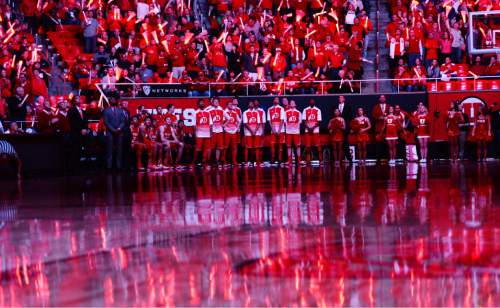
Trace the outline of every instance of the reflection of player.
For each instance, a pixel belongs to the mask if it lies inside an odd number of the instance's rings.
[[[202,164],[208,161],[209,156],[211,148],[211,132],[212,120],[209,112],[205,108],[204,102],[201,98],[198,102],[198,108],[195,112],[195,130],[196,138],[195,153],[193,157],[193,164],[195,164],[199,154],[202,153]]]
[[[250,165],[249,158],[249,151],[251,150],[255,152],[256,156],[257,161],[259,157],[256,152],[256,148],[261,144],[260,136],[258,136],[257,132],[260,126],[260,121],[259,112],[255,109],[253,101],[250,101],[247,110],[243,114],[243,118],[245,141],[244,139],[245,147],[245,161],[249,167]],[[261,163],[258,160],[257,163]]]
[[[308,161],[310,162],[312,155],[312,147],[316,148],[318,155],[319,163],[323,163],[322,153],[321,149],[319,129],[320,123],[322,121],[322,117],[321,110],[315,106],[315,100],[311,99],[308,107],[303,110],[302,118],[304,122],[305,130],[304,136],[305,138],[305,149],[306,153],[309,152]]]
[[[333,148],[333,156],[335,164],[338,165],[342,160],[344,156],[344,148],[343,144],[344,140],[345,121],[340,115],[340,110],[335,108],[334,113],[334,117],[330,121],[328,125],[328,129],[330,134]]]
[[[279,105],[279,98],[275,97],[273,101],[273,106],[268,109],[267,114],[267,118],[271,128],[270,138],[271,156],[271,161],[275,161],[277,163],[283,162],[283,145],[285,142],[285,128],[284,124],[285,118],[285,109]],[[276,148],[278,148],[278,157],[275,156]]]
[[[285,113],[286,125],[286,142],[288,150],[288,164],[292,163],[292,148],[295,147],[295,154],[296,162],[300,161],[301,163],[305,163],[302,161],[300,145],[301,147],[300,132],[300,124],[302,120],[302,116],[300,112],[296,108],[296,104],[294,100],[290,101],[289,109],[287,109]]]

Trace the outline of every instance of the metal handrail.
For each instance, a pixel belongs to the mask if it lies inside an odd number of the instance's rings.
[[[177,82],[173,83],[153,83],[149,82],[135,83],[98,83],[95,85],[102,86],[111,86],[109,85],[118,86],[122,85],[124,86],[153,85],[165,85],[169,84],[174,85],[227,85],[243,84],[241,85],[250,84],[276,84],[283,83],[281,84],[294,83],[339,83],[343,80],[316,80],[310,81],[298,80],[288,81],[257,81],[243,82],[239,81],[229,82],[201,82],[181,83]],[[426,78],[426,82],[429,83],[429,81],[436,82],[462,81],[467,80],[500,79],[500,76],[485,76],[475,77],[469,76],[467,77],[451,77],[450,80],[442,80],[442,78]],[[346,79],[342,82],[361,83],[369,82],[388,81],[415,81],[415,78],[382,78],[378,79],[358,79],[348,80]]]

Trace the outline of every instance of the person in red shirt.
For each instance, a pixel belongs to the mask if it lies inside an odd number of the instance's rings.
[[[411,91],[412,80],[408,80],[412,77],[410,74],[406,69],[406,66],[398,66],[397,70],[398,70],[394,77],[395,78],[392,82],[393,92],[407,91]]]
[[[490,63],[488,65],[485,69],[485,71],[484,75],[489,76],[497,76],[500,72],[500,65],[498,64],[496,56],[492,56],[490,59]]]
[[[339,47],[337,44],[333,44],[333,49],[330,56],[329,63],[330,68],[336,71],[336,73],[332,73],[331,76],[337,76],[338,74],[338,70],[339,72],[342,67],[343,63],[345,59],[344,55],[340,52]]]
[[[409,33],[409,37],[405,39],[407,43],[408,63],[409,66],[413,66],[416,64],[416,60],[421,57],[423,44],[422,43],[420,39],[421,38],[416,37],[415,32],[412,28],[408,31]]]
[[[460,125],[464,122],[464,118],[462,113],[460,112],[459,103],[460,102],[456,101],[451,103],[450,109],[448,111],[446,122],[447,131],[450,149],[450,159],[455,162],[459,156],[459,150],[458,141],[460,134]]]
[[[164,120],[163,109],[162,107],[158,105],[155,110],[155,113],[151,116],[152,118],[153,121],[154,119],[157,123],[159,127],[160,126],[164,124]]]
[[[37,128],[38,133],[45,134],[51,134],[53,133],[52,124],[51,119],[52,121],[52,112],[51,108],[50,101],[46,100],[45,99],[41,106],[39,106],[41,109],[37,116],[38,117]]]
[[[275,164],[283,163],[283,146],[285,143],[285,109],[279,105],[279,98],[275,97],[273,101],[273,106],[270,107],[267,112],[267,118],[271,128],[270,136],[271,157],[271,161],[274,161]],[[276,147],[278,150],[278,157],[276,157]]]
[[[451,58],[450,57],[446,57],[445,59],[445,63],[442,64],[440,68],[441,73],[443,82],[444,81],[449,81],[452,76],[456,76],[457,72],[456,71],[456,66],[455,64],[451,62]]]
[[[44,98],[48,98],[48,89],[46,84],[44,80],[40,75],[41,75],[40,71],[35,69],[33,72],[32,77],[30,82],[31,84],[31,94],[36,97],[39,96],[43,96]]]
[[[370,139],[368,132],[372,127],[369,119],[364,114],[363,108],[358,108],[357,112],[357,116],[352,120],[350,124],[351,130],[354,134],[354,143],[356,143],[357,147],[359,160],[361,164],[364,164],[366,160],[366,145]]]
[[[295,147],[295,155],[296,163],[300,162],[302,164],[306,164],[302,159],[301,152],[300,125],[302,121],[302,116],[301,112],[296,109],[296,104],[294,100],[290,100],[289,108],[285,112],[285,124],[286,142],[288,150],[288,159],[287,164],[292,164],[292,159],[293,147]]]
[[[389,164],[394,164],[396,157],[396,146],[398,138],[399,124],[398,118],[394,114],[394,106],[389,106],[387,115],[384,121],[384,126],[381,132],[385,135],[385,139],[388,145],[389,149]]]
[[[173,77],[177,79],[181,77],[183,72],[185,69],[185,56],[183,50],[179,47],[177,47],[170,50],[170,55],[172,63],[172,69]]]
[[[425,164],[427,161],[428,145],[428,141],[430,137],[430,117],[428,113],[427,109],[423,104],[419,104],[417,111],[412,120],[413,123],[417,129],[417,137],[420,149],[420,153],[421,157],[420,162]]]
[[[425,41],[424,46],[425,44],[426,54],[425,58],[426,60],[426,66],[430,66],[432,62],[432,60],[438,59],[438,55],[439,43],[438,39],[434,37],[433,33],[428,33],[428,37]]]
[[[483,105],[480,109],[478,114],[475,120],[474,126],[472,130],[472,138],[477,144],[477,157],[478,161],[485,161],[487,157],[487,148],[488,144],[491,140],[492,136],[491,129],[491,122],[490,115],[488,115],[488,107]]]
[[[249,161],[249,152],[251,151],[255,152],[256,160],[258,159],[257,156],[256,149],[259,144],[261,144],[260,136],[258,136],[257,132],[260,126],[260,119],[258,111],[255,108],[254,102],[250,101],[248,105],[248,109],[243,113],[244,135],[245,136],[244,143],[245,149],[244,151],[245,163],[249,166],[253,165]]]
[[[163,146],[164,156],[163,165],[169,168],[174,165],[172,157],[172,151],[176,150],[177,152],[175,165],[178,165],[181,161],[183,153],[184,147],[184,142],[180,141],[177,135],[175,126],[170,117],[166,117],[163,125],[159,129],[159,140]]]
[[[321,147],[320,134],[319,135],[322,118],[321,110],[315,106],[315,102],[312,98],[309,102],[309,107],[304,109],[302,115],[302,119],[304,122],[305,132],[304,134],[305,152],[310,154],[306,156],[309,164],[313,155],[312,147],[314,147],[318,154],[318,158],[321,164],[323,164],[323,160]]]
[[[213,38],[212,44],[209,51],[207,55],[208,59],[212,62],[213,69],[217,76],[220,70],[226,72],[227,68],[227,60],[223,47],[220,43],[217,42],[217,38]]]
[[[223,130],[224,118],[224,112],[223,108],[219,104],[219,98],[213,98],[211,102],[211,106],[206,109],[210,114],[212,120],[211,135],[211,147],[215,152],[215,161],[216,165],[222,164],[223,166],[225,163],[225,158],[223,154],[221,162],[221,153],[225,153],[224,149],[225,147]]]
[[[475,63],[471,66],[470,71],[476,75],[479,76],[485,75],[485,67],[481,62],[481,56],[476,56],[474,62]]]
[[[213,123],[209,111],[206,110],[205,105],[203,99],[199,99],[197,104],[198,108],[195,112],[195,133],[196,139],[195,152],[192,163],[194,166],[200,153],[202,153],[202,164],[208,162],[209,157],[211,149],[211,132]]]
[[[68,104],[64,99],[57,104],[58,108],[52,113],[51,123],[53,130],[55,133],[64,135],[68,133],[69,133],[70,129],[68,117],[67,116]]]
[[[343,146],[344,138],[344,133],[346,126],[345,120],[341,116],[340,109],[335,109],[333,118],[329,121],[328,128],[333,148],[333,158],[336,166],[340,165],[340,163],[343,159],[344,155],[343,151],[344,145]]]
[[[281,48],[276,48],[276,55],[270,59],[271,67],[273,71],[273,80],[277,80],[284,77],[284,72],[287,64],[286,59],[286,55],[285,55],[281,53]]]
[[[146,117],[143,124],[139,126],[137,138],[132,145],[136,153],[137,165],[137,170],[142,171],[146,170],[147,166],[151,166],[151,160],[153,156],[154,140],[153,142],[154,134],[154,129],[152,125],[152,117]],[[142,157],[144,152],[148,153],[147,154],[147,164],[144,164]],[[143,162],[142,167],[139,167],[141,162]]]
[[[413,67],[411,79],[412,78],[413,80],[410,87],[411,87],[410,91],[425,91],[426,89],[426,76],[425,71],[422,70],[420,66]]]

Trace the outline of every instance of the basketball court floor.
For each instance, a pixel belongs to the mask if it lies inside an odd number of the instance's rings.
[[[438,162],[424,166],[416,164],[388,166],[261,168],[88,176],[0,181],[0,306],[278,306],[500,306],[500,165],[497,161],[483,164]]]

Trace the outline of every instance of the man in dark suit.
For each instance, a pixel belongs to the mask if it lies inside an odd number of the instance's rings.
[[[7,103],[9,111],[10,121],[25,121],[26,119],[28,102],[27,101],[27,95],[25,95],[24,87],[16,87],[16,95],[8,98]]]
[[[125,127],[123,131],[123,164],[124,168],[129,169],[132,165],[132,151],[131,147],[132,137],[132,133],[130,127],[131,121],[131,117],[130,113],[128,109],[128,101],[121,101],[121,105],[120,103],[121,108],[124,113],[125,117]]]
[[[333,110],[338,109],[339,109],[342,118],[344,118],[346,125],[346,129],[344,133],[344,151],[346,158],[350,161],[348,162],[352,162],[352,157],[349,148],[348,140],[349,128],[350,121],[353,119],[353,111],[351,106],[346,101],[345,97],[342,95],[338,97],[338,102],[334,104],[334,106]]]
[[[74,96],[72,99],[72,107],[68,110],[68,114],[67,114],[70,127],[71,153],[71,164],[72,168],[77,168],[80,164],[80,160],[82,153],[82,147],[84,146],[86,137],[89,132],[88,125],[88,120],[85,111],[81,107],[81,101],[79,96]]]
[[[106,157],[107,169],[111,170],[113,166],[113,158],[116,158],[116,167],[119,171],[122,166],[123,140],[124,131],[126,128],[126,117],[122,108],[118,106],[118,99],[117,95],[111,95],[109,98],[110,107],[106,108],[103,113],[103,118],[106,129]]]

